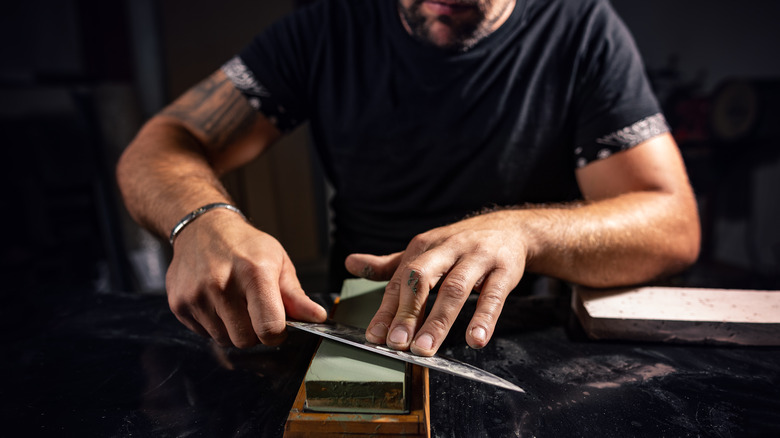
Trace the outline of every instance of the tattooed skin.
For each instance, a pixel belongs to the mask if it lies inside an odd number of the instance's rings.
[[[410,273],[409,278],[407,282],[407,284],[415,295],[417,294],[419,281],[419,276],[416,271],[412,270]]]
[[[373,267],[367,264],[363,268],[360,276],[363,278],[370,279],[374,279],[375,273]]]
[[[217,152],[221,151],[237,137],[244,133],[255,119],[256,113],[248,104],[245,99],[228,78],[223,75],[213,75],[194,87],[191,92],[187,93],[163,110],[162,114],[179,119],[206,139],[206,146],[209,150]],[[221,102],[217,106],[212,102]]]

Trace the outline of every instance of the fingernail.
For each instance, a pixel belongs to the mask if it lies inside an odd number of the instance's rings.
[[[386,338],[388,329],[384,324],[379,323],[374,325],[374,326],[370,328],[369,333],[373,336],[377,338],[385,339]]]
[[[471,332],[472,337],[476,340],[480,342],[484,342],[486,338],[486,332],[484,328],[480,327],[474,327]]]
[[[393,330],[390,336],[389,341],[396,344],[405,344],[408,340],[408,333],[401,328],[397,328]]]
[[[424,334],[420,336],[415,340],[416,346],[424,350],[431,350],[433,346],[433,337],[429,334]]]

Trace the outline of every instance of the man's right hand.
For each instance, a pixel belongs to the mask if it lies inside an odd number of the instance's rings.
[[[192,88],[147,122],[123,154],[117,166],[117,177],[128,211],[136,221],[163,237],[168,235],[173,224],[189,209],[211,202],[229,202],[229,196],[219,180],[221,175],[250,162],[277,140],[282,134],[271,122],[252,107],[223,71],[219,70]],[[174,243],[174,255],[166,280],[170,307],[179,320],[193,331],[212,338],[221,345],[245,348],[259,343],[274,345],[285,339],[285,317],[309,321],[324,321],[326,311],[307,297],[301,287],[290,259],[278,241],[271,236],[254,228],[233,212],[217,208],[199,217],[181,231]]]
[[[290,259],[280,243],[273,237],[253,227],[232,211],[218,209],[210,211],[188,225],[177,238],[174,245],[174,256],[166,277],[169,304],[172,311],[181,322],[195,332],[214,339],[219,345],[247,348],[257,344],[278,345],[286,336],[285,324],[286,316],[298,320],[321,322],[327,318],[327,312],[304,293]]]

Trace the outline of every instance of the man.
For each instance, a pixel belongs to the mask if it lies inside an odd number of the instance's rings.
[[[527,271],[597,288],[646,282],[689,265],[698,255],[700,233],[695,202],[681,157],[652,95],[631,38],[606,1],[521,0],[323,0],[280,21],[258,37],[239,55],[149,121],[126,151],[118,167],[118,177],[128,209],[138,221],[164,237],[173,232],[174,255],[167,277],[169,304],[185,326],[224,345],[244,347],[282,342],[287,318],[321,322],[327,313],[304,294],[282,245],[228,208],[210,207],[182,220],[186,214],[208,204],[230,202],[217,176],[250,161],[290,129],[307,119],[326,174],[335,188],[335,259],[354,275],[389,281],[382,304],[366,332],[367,340],[422,355],[435,354],[472,290],[480,293],[465,341],[476,349],[488,344],[505,300]],[[432,287],[439,289],[429,317],[423,314]]]

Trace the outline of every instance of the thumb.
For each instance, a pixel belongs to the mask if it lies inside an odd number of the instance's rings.
[[[348,255],[345,261],[345,267],[350,273],[359,277],[377,281],[385,281],[390,280],[402,260],[403,252],[399,252],[391,254],[380,256],[368,254],[352,254]]]
[[[296,320],[314,322],[322,322],[326,320],[327,316],[327,311],[305,294],[302,288],[292,265],[288,261],[283,268],[279,280],[279,286],[286,314],[290,318]]]

